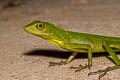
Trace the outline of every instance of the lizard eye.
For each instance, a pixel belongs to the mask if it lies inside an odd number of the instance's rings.
[[[37,23],[36,28],[40,30],[44,29],[44,25],[42,24],[38,24]]]

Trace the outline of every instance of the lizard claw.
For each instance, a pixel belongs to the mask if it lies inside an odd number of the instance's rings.
[[[107,74],[107,72],[111,71],[112,70],[119,69],[120,67],[120,66],[115,66],[111,67],[107,67],[106,69],[95,71],[97,72],[92,72],[88,73],[88,76],[98,74],[100,74],[98,78],[99,78],[99,80]]]
[[[54,66],[58,66],[67,64],[66,63],[66,61],[63,61],[59,62],[49,62],[49,67]]]
[[[76,70],[74,71],[76,72],[80,71],[89,67],[88,66],[88,65],[83,66],[83,65],[80,64],[78,67],[75,67],[71,66],[70,69],[78,69]]]
[[[95,72],[92,72],[88,73],[88,76],[93,75],[100,74],[98,78],[99,78],[99,80],[104,76],[106,75],[108,71],[103,70],[99,70]]]

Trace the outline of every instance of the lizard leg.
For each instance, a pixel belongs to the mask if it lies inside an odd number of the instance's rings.
[[[92,50],[91,46],[87,45],[86,46],[87,50],[88,48],[88,65],[84,65],[84,66],[80,64],[78,67],[70,67],[70,69],[78,69],[74,72],[76,72],[80,71],[87,68],[91,69],[90,68],[92,65]]]
[[[88,74],[88,77],[89,75],[102,74],[99,76],[99,79],[102,78],[104,75],[106,75],[107,72],[112,71],[112,70],[119,69],[120,68],[120,61],[116,54],[112,48],[115,48],[115,49],[120,49],[119,47],[120,45],[119,45],[120,43],[117,42],[113,42],[113,41],[104,41],[103,45],[105,48],[107,50],[111,57],[112,57],[112,59],[115,62],[116,65],[111,67],[107,67],[106,69],[103,69],[103,70],[99,70],[95,72],[91,72]],[[113,47],[111,48],[111,47]],[[119,46],[118,45],[119,45]]]
[[[68,47],[70,46],[70,50],[74,51],[79,52],[82,50],[86,51],[87,53],[88,51],[88,65],[84,65],[84,66],[80,64],[78,67],[70,67],[70,69],[78,69],[75,71],[79,71],[86,68],[90,68],[92,65],[92,49],[90,45],[84,44],[77,44],[71,43],[73,44],[69,44],[65,46]]]
[[[65,44],[65,46],[64,47],[72,51],[74,51],[74,53],[72,53],[72,55],[66,60],[68,61],[63,61],[55,63],[56,62],[50,62],[50,66],[54,66],[58,65],[58,66],[66,64],[72,61],[77,54],[78,51],[79,53],[81,49],[82,50],[88,51],[88,65],[86,66],[81,66],[80,64],[79,69],[80,67],[83,68],[87,67],[85,68],[89,67],[89,69],[92,65],[92,51],[91,46],[90,46],[86,44],[77,44],[71,43],[69,44]],[[72,68],[73,68],[73,67],[72,66]]]
[[[88,46],[88,66],[89,70],[92,65],[92,50],[91,46]]]
[[[78,53],[77,52],[73,52],[66,61],[56,62],[49,62],[49,67],[53,66],[57,66],[64,65],[72,61],[74,58]]]

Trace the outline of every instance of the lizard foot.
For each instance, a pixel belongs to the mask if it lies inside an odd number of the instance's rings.
[[[49,67],[54,66],[58,66],[67,64],[66,63],[66,61],[63,61],[59,62],[49,62]]]
[[[89,67],[87,66],[89,65],[84,65],[84,66],[80,64],[78,67],[72,67],[71,65],[70,69],[78,69],[76,70],[74,71],[76,72],[80,71]]]
[[[120,67],[120,66],[114,66],[112,67],[107,67],[106,69],[95,71],[97,72],[92,72],[88,73],[88,76],[98,74],[100,74],[98,78],[99,78],[99,80],[104,76],[108,73],[107,72],[111,71],[112,70],[119,69]]]

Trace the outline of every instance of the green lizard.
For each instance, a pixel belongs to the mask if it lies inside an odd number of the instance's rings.
[[[91,72],[87,75],[102,74],[99,77],[99,79],[105,75],[108,71],[114,70],[120,68],[120,61],[115,52],[118,51],[120,51],[120,38],[118,37],[113,37],[103,36],[91,34],[81,33],[77,32],[67,31],[54,24],[52,24],[48,22],[35,21],[25,26],[24,29],[27,32],[40,37],[56,45],[57,46],[62,48],[73,52],[70,56],[66,61],[56,62],[50,62],[50,66],[61,65],[66,64],[72,61],[74,58],[78,53],[78,52],[87,53],[88,53],[88,64],[84,66],[80,65],[78,66],[80,67],[71,67],[71,69],[77,69],[77,71],[79,71],[86,68],[90,68],[92,65],[92,53],[103,52],[108,52],[112,59],[116,65],[111,67],[109,67],[105,69],[96,71],[97,72]]]

